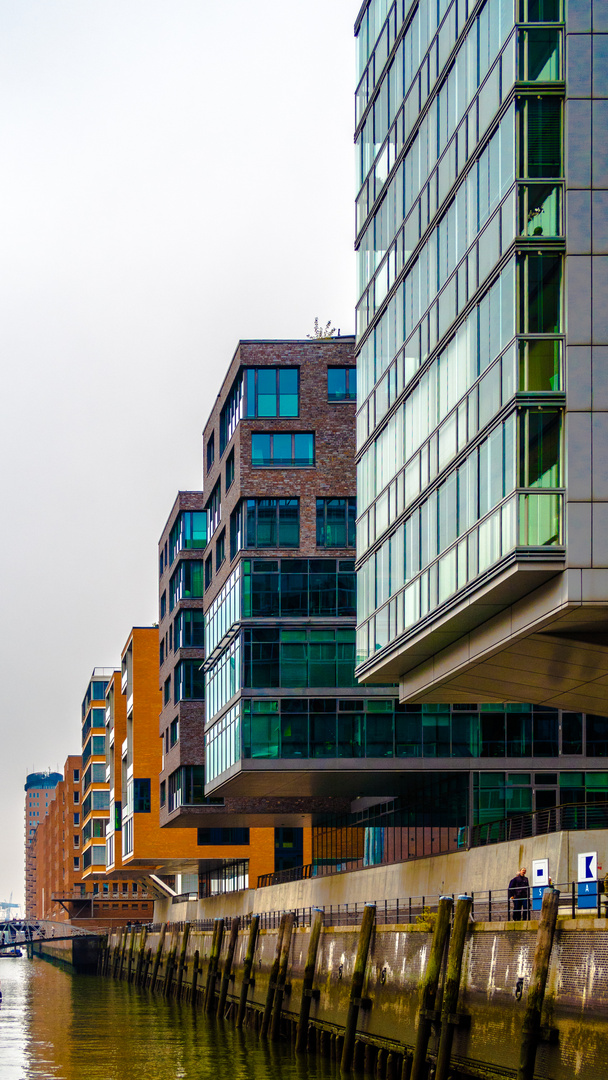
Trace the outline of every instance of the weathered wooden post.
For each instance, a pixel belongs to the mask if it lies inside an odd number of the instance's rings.
[[[364,908],[350,992],[349,1005],[345,1029],[341,1063],[341,1071],[346,1072],[350,1071],[354,1049],[358,1017],[361,1000],[361,996],[371,937],[375,919],[376,908],[374,904],[366,904]]]
[[[179,931],[175,929],[172,935],[170,948],[168,953],[163,991],[165,997],[169,997],[171,989],[174,968],[177,948],[177,943]]]
[[[134,979],[135,984],[139,985],[141,981],[141,975],[145,952],[145,947],[147,936],[147,928],[143,927],[141,933],[138,954]]]
[[[227,952],[224,965],[218,1004],[218,1016],[223,1016],[231,977],[234,955],[238,938],[240,919],[241,918],[237,917],[232,919],[230,935]]]
[[[210,1013],[214,1011],[215,1007],[215,996],[217,973],[219,960],[222,944],[225,922],[223,918],[214,919],[215,926],[209,963],[205,996],[205,1012]]]
[[[304,970],[302,997],[296,1035],[295,1049],[296,1053],[306,1053],[307,1034],[310,1010],[313,994],[313,987],[318,949],[324,918],[322,909],[316,909],[311,928],[306,962]]]
[[[277,981],[280,960],[282,943],[287,914],[285,911],[281,916],[278,933],[274,960],[271,968],[264,1010],[260,1032],[260,1038],[263,1039],[267,1038],[270,1025],[275,992]]]
[[[150,989],[154,991],[155,989],[159,968],[161,962],[166,934],[166,923],[164,923],[161,928],[159,939],[155,955],[154,963],[152,972]]]
[[[549,887],[544,892],[528,992],[526,1008],[522,1027],[519,1068],[517,1076],[518,1080],[533,1080],[535,1061],[540,1032],[542,1010],[549,964],[559,905],[559,890]]]
[[[433,1021],[435,1017],[434,1008],[445,945],[449,929],[453,900],[452,896],[441,896],[439,901],[430,953],[425,973],[420,988],[420,999],[417,1036],[410,1076],[411,1080],[425,1080],[426,1054]]]
[[[125,928],[122,940],[122,946],[120,956],[118,976],[120,980],[122,977],[125,955],[129,936],[128,928]]]
[[[251,973],[259,928],[260,916],[254,915],[251,922],[246,953],[243,970],[243,978],[240,995],[239,1006],[236,1023],[237,1030],[242,1028],[246,1010],[248,993],[251,980]]]
[[[186,960],[186,954],[190,930],[190,922],[186,922],[185,924],[182,943],[180,953],[176,989],[176,998],[179,999],[181,995],[184,971]]]
[[[449,1070],[454,1031],[455,1026],[458,1022],[457,1007],[461,975],[463,955],[472,902],[472,897],[464,894],[457,897],[454,920],[447,961],[447,969],[444,987],[441,1016],[441,1029],[436,1068],[434,1080],[447,1080]]]
[[[280,1030],[281,1012],[288,966],[291,939],[295,918],[293,911],[286,914],[283,934],[276,987],[274,997],[270,1036],[272,1041],[277,1041],[280,1036]]]
[[[196,1006],[197,1002],[197,989],[199,969],[200,955],[198,948],[194,953],[193,960],[193,968],[191,984],[191,998],[193,1006]]]
[[[148,973],[150,967],[152,955],[152,951],[151,947],[147,947],[141,975],[140,984],[142,987],[146,987],[147,983],[147,979]]]
[[[114,947],[113,966],[112,974],[115,979],[118,975],[118,966],[121,950],[123,931],[121,927],[118,934],[118,941]]]
[[[131,931],[127,960],[127,982],[131,983],[132,975],[132,966],[133,956],[136,934],[136,930],[134,926]]]

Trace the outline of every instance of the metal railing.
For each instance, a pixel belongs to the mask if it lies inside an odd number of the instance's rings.
[[[603,828],[608,829],[608,801],[594,803],[564,804],[546,809],[471,826],[469,847],[476,847],[488,844],[528,838],[560,831],[572,831],[591,830]]]

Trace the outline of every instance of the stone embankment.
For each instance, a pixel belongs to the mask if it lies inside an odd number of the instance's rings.
[[[371,904],[350,905],[348,911],[315,907],[157,924],[114,932],[100,954],[99,973],[126,981],[254,1030],[264,1039],[290,1039],[298,1053],[324,1055],[340,1064],[343,1072],[364,1072],[381,1080],[445,1080],[472,1076],[526,1080],[596,1080],[605,1073],[608,1050],[608,921],[592,915],[570,919],[555,890],[546,890],[541,911],[530,922],[472,922],[470,897],[445,897],[410,920],[409,911]]]

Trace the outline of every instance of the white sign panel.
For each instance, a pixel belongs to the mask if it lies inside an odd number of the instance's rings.
[[[539,859],[532,862],[532,877],[531,886],[549,886],[549,859]]]
[[[581,883],[597,880],[597,852],[583,853],[578,855],[578,882]]]

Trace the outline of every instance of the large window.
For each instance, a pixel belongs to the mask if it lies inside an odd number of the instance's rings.
[[[351,498],[316,499],[316,543],[318,547],[335,548],[355,547],[356,531],[356,498]]]
[[[170,580],[170,611],[174,608],[177,602],[183,599],[194,598],[201,598],[204,593],[204,565],[202,560],[183,560],[179,565]]]
[[[201,667],[201,660],[184,660],[177,664],[175,668],[174,693],[174,703],[184,699],[193,699],[202,700],[204,696],[204,677]]]
[[[299,369],[295,367],[265,368],[249,368],[245,370],[246,400],[245,416],[250,417],[297,417],[299,413]]]
[[[311,687],[344,687],[356,685],[354,675],[355,639],[354,630],[337,628],[315,629],[310,628],[286,629],[273,628],[263,629],[254,628],[243,631],[244,649],[244,685],[249,688],[276,687],[294,688]]]
[[[241,371],[234,382],[220,414],[219,433],[219,447],[221,456],[231,438],[242,415],[243,391],[243,375]]]
[[[173,562],[176,556],[181,550],[204,549],[206,545],[206,515],[204,511],[183,511],[178,516],[170,532],[169,543],[169,562]]]
[[[311,467],[315,465],[314,433],[267,433],[257,432],[252,434],[252,466],[257,467]]]
[[[253,548],[299,547],[299,499],[275,498],[265,498],[263,499],[247,499],[246,504],[246,547]]]
[[[218,479],[213,489],[210,497],[207,503],[206,509],[207,519],[207,534],[209,538],[211,537],[219,525],[221,516],[221,479]]]
[[[225,846],[248,845],[250,841],[250,832],[248,827],[219,827],[217,828],[197,828],[197,845],[202,846]]]
[[[174,646],[175,652],[180,648],[204,648],[204,612],[199,609],[185,609],[179,612],[174,622]]]
[[[263,617],[314,616],[329,617],[352,616],[356,615],[356,589],[353,559],[289,559],[283,558],[279,560],[265,559],[243,560],[243,575],[242,613],[244,617]]]
[[[204,766],[181,766],[168,777],[168,812],[173,811],[182,805],[200,805],[206,802],[204,791]]]
[[[352,401],[356,401],[356,367],[352,366],[348,367],[342,367],[328,368],[328,400],[331,402]]]

